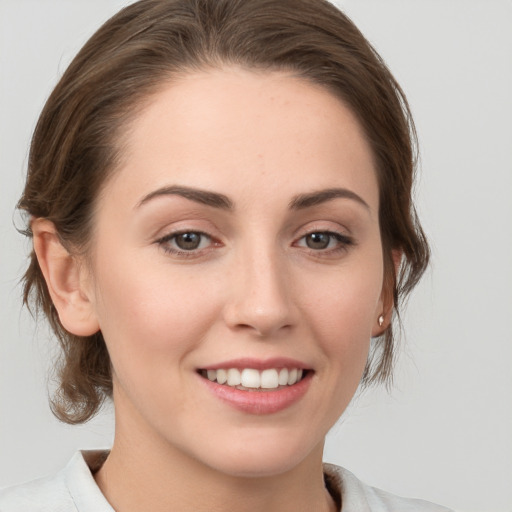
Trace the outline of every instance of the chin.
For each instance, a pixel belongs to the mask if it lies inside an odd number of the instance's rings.
[[[270,439],[254,439],[250,441],[240,438],[234,442],[230,443],[229,447],[221,452],[215,452],[204,453],[202,459],[209,467],[229,476],[250,478],[269,477],[286,473],[292,470],[311,457],[318,457],[319,465],[322,459],[323,441],[316,446],[312,446],[306,442],[301,442],[297,439],[293,443],[288,432],[287,439],[278,438]]]

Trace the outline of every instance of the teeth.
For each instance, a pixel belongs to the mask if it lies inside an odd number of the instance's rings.
[[[296,383],[297,379],[297,373],[298,373],[297,369],[293,369],[289,371],[288,380],[288,385],[292,385]]]
[[[217,371],[213,370],[216,374],[216,379],[219,384],[223,384],[227,382],[227,374],[226,370],[221,370],[218,370]]]
[[[278,371],[275,369],[266,369],[261,374],[261,388],[268,389],[272,389],[277,388],[279,384],[278,381]]]
[[[241,374],[241,382],[242,386],[249,388],[259,388],[261,385],[261,381],[260,374],[257,370],[253,369],[244,369]]]
[[[227,372],[227,384],[230,386],[237,386],[241,384],[241,374],[239,370],[237,369],[228,369]]]
[[[302,369],[293,368],[289,369],[285,368],[279,369],[267,369],[260,372],[256,369],[246,368],[241,370],[234,368],[228,369],[208,370],[202,374],[213,382],[215,382],[233,387],[241,386],[245,388],[258,389],[277,389],[279,386],[292,385],[301,380],[303,373]]]

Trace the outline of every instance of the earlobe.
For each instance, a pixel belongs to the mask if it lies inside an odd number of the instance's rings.
[[[33,220],[31,224],[34,248],[38,261],[54,305],[57,310],[61,324],[70,333],[81,336],[88,336],[96,333],[99,329],[93,306],[87,292],[84,288],[83,270],[77,260],[62,244],[53,223],[45,219],[38,218]]]
[[[389,320],[391,315],[391,311],[388,316],[383,313],[378,316],[375,321],[372,329],[371,336],[373,338],[380,336],[384,333],[387,328],[389,324]]]
[[[392,288],[393,284],[388,281],[385,276],[381,298],[379,302],[379,310],[377,314],[374,327],[372,329],[371,337],[377,337],[382,335],[389,326],[395,304],[394,303],[393,292]],[[394,269],[394,281],[398,280],[403,254],[403,250],[393,249],[391,253]]]

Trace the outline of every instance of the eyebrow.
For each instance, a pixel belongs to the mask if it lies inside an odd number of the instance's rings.
[[[234,209],[234,205],[233,201],[223,194],[190,187],[174,185],[163,187],[151,192],[145,196],[136,205],[137,208],[157,197],[172,195],[177,195],[182,197],[207,206],[229,211]],[[349,189],[341,188],[330,188],[294,196],[289,205],[289,209],[294,210],[300,210],[319,205],[337,198],[352,199],[370,210],[369,205],[357,194]]]
[[[330,188],[295,196],[289,204],[289,208],[293,210],[300,210],[319,205],[337,198],[342,198],[354,200],[365,207],[370,210],[368,203],[362,199],[359,195],[349,189],[341,188]]]
[[[166,186],[158,189],[146,195],[136,206],[139,207],[157,197],[171,195],[177,195],[201,204],[224,210],[233,210],[234,206],[232,201],[226,196],[222,194],[184,186]]]

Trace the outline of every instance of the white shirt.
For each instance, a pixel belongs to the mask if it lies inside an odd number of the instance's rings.
[[[0,512],[115,512],[101,492],[94,479],[89,466],[101,456],[102,452],[92,451],[76,452],[66,467],[53,476],[36,480],[23,484],[0,490]],[[333,497],[339,501],[340,495],[342,504],[341,512],[454,512],[449,509],[421,500],[402,498],[364,484],[351,473],[343,468],[329,464],[324,464],[324,469],[326,484]]]

